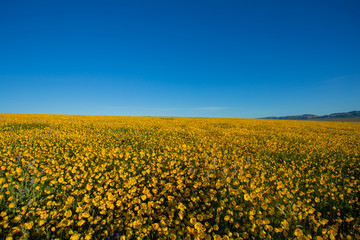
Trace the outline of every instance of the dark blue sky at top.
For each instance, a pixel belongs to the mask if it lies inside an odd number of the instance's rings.
[[[194,1],[79,1],[31,1],[1,0],[0,5],[0,112],[109,115],[158,116],[238,117],[254,118],[275,115],[279,116],[308,113],[319,114],[356,110],[360,109],[360,2],[355,0],[323,1],[260,1],[256,0]]]

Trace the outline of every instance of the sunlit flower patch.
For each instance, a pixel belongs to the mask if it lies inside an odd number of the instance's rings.
[[[228,119],[125,117],[0,114],[0,239],[265,239],[360,239],[360,123],[350,123]]]

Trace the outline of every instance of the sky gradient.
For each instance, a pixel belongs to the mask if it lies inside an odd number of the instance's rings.
[[[138,0],[124,1],[94,1],[76,0],[32,1],[2,0],[0,4],[0,113],[33,113],[138,116],[175,116],[252,118],[310,113],[319,115],[356,110],[360,110],[360,1],[348,0],[261,1],[257,0],[193,1],[142,1]]]

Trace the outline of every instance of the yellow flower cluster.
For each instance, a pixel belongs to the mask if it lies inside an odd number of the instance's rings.
[[[0,114],[0,236],[7,239],[220,239],[360,239],[360,124],[327,122],[231,119],[135,117],[70,116],[63,115]]]

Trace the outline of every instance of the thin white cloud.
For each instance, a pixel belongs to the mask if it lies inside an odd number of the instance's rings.
[[[128,108],[130,107],[122,106],[117,106],[105,105],[107,106],[102,106],[102,108],[111,109],[123,109]]]
[[[150,107],[132,106],[114,106],[106,105],[108,106],[103,106],[104,108],[116,110],[117,109],[126,109],[137,110],[146,111],[150,110],[161,111],[166,111],[177,110],[180,108],[170,107]]]
[[[122,106],[117,106],[105,105],[107,106],[103,106],[103,108],[112,109],[128,109],[147,110],[186,110],[204,110],[213,111],[218,110],[231,109],[231,107],[206,107],[190,108],[182,107],[178,108],[174,107],[142,107],[136,106],[138,107]]]
[[[215,110],[219,110],[230,109],[230,107],[203,107],[199,109],[202,110],[211,110],[211,111]]]
[[[340,87],[346,84],[351,80],[351,76],[338,76],[333,78],[332,78],[322,81],[323,86],[332,87]]]

